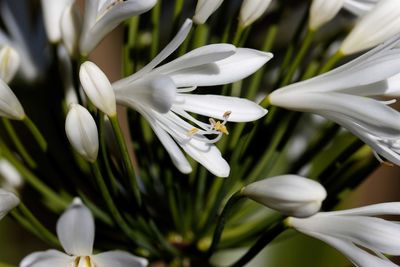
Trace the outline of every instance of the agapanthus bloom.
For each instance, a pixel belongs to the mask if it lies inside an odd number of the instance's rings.
[[[193,18],[193,21],[197,24],[204,24],[207,20],[220,6],[223,2],[223,0],[198,0],[196,7],[195,14]]]
[[[383,254],[390,255],[400,255],[400,225],[396,222],[374,217],[374,216],[391,215],[400,215],[400,202],[379,204],[348,210],[318,213],[312,217],[300,219],[298,218],[287,218],[287,224],[298,231],[327,243],[341,252],[357,266],[367,267],[396,267],[397,265],[387,259]]]
[[[68,3],[72,0],[56,0],[58,1],[50,0],[41,0],[41,3],[43,12],[43,16],[46,30],[49,41],[53,43],[58,43],[61,39],[61,30],[60,23],[63,12]]]
[[[162,61],[175,51],[184,40],[190,30],[192,22],[188,19],[177,35],[163,51],[152,61],[138,72],[113,84],[117,101],[120,104],[128,106],[140,112],[148,121],[156,134],[167,150],[173,161],[180,171],[187,173],[191,172],[192,168],[180,150],[176,143],[188,154],[215,175],[224,177],[229,175],[229,166],[213,143],[219,140],[224,133],[229,133],[224,123],[228,121],[239,122],[253,121],[265,115],[267,111],[251,101],[242,98],[211,95],[202,95],[190,94],[199,86],[211,86],[227,84],[240,80],[252,74],[272,58],[272,54],[250,49],[238,48],[228,44],[215,44],[198,48],[167,64],[157,67]],[[202,122],[189,114],[195,113],[212,118],[209,123]]]
[[[17,206],[20,202],[20,200],[12,193],[7,191],[0,188],[0,220],[11,210]]]
[[[242,27],[244,28],[249,26],[250,25],[262,16],[271,3],[271,0],[244,0],[242,4],[239,17],[239,21]]]
[[[2,79],[5,83],[9,83],[14,77],[20,65],[20,57],[16,50],[11,47],[6,45],[7,46],[0,47],[0,79]]]
[[[61,267],[81,266],[90,267],[100,266],[103,267],[112,267],[116,266],[123,267],[138,267],[147,266],[147,260],[122,251],[111,251],[93,255],[93,248],[95,233],[95,227],[93,215],[87,207],[77,198],[66,211],[62,214],[57,223],[57,234],[60,242],[66,253],[55,250],[49,250],[41,252],[35,252],[25,257],[20,264],[20,267],[54,266]]]

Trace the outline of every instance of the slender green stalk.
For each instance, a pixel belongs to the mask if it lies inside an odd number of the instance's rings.
[[[18,208],[21,212],[26,218],[28,220],[32,227],[34,227],[38,233],[39,234],[41,235],[43,240],[45,240],[51,244],[51,245],[56,247],[60,247],[60,244],[57,237],[44,226],[31,212],[25,205],[21,202],[18,207]]]
[[[289,68],[289,69],[283,80],[280,85],[280,87],[287,85],[290,83],[295,73],[304,57],[308,51],[313,39],[314,33],[315,32],[309,29],[308,30],[300,48],[300,49]]]
[[[124,75],[127,76],[133,73],[135,69],[135,65],[134,67],[135,62],[136,61],[131,58],[131,52],[133,52],[136,45],[140,16],[135,16],[130,19],[127,25],[128,29],[127,33],[126,44],[124,44],[123,57],[123,65]]]
[[[116,116],[109,117],[114,132],[119,149],[123,160],[126,173],[127,174],[138,205],[140,206],[141,204],[141,197],[137,179],[135,172],[125,141],[123,134],[118,121],[118,117]]]
[[[240,22],[237,27],[236,32],[234,38],[232,42],[233,45],[238,46],[240,44],[241,38],[243,34],[244,29],[240,24]]]
[[[344,57],[344,54],[339,50],[329,58],[327,62],[323,65],[318,73],[318,74],[322,74],[332,69],[338,61]]]
[[[3,118],[2,119],[5,129],[12,141],[19,154],[22,158],[29,166],[30,168],[35,169],[37,166],[36,162],[33,159],[25,148],[17,134],[9,119]]]
[[[225,205],[222,211],[217,220],[216,226],[211,244],[209,249],[207,253],[209,257],[210,256],[214,253],[219,243],[227,218],[229,215],[233,206],[241,199],[244,197],[241,192],[242,191],[239,191],[234,194],[233,194]]]
[[[21,163],[9,149],[1,139],[0,142],[1,154],[13,165],[29,184],[49,200],[52,205],[55,205],[56,210],[63,210],[68,207],[69,203],[70,203],[70,199],[61,198],[59,194],[55,192],[44,183],[34,174]]]
[[[249,262],[265,247],[271,242],[286,229],[286,227],[281,219],[280,220],[271,226],[256,242],[242,257],[229,267],[240,267],[244,266]]]
[[[18,267],[15,265],[8,264],[6,263],[0,262],[0,267]]]
[[[200,24],[202,25],[197,25],[197,27],[195,27],[194,32],[193,39],[192,48],[197,48],[203,46],[207,43],[208,33],[209,33],[209,29],[207,24]]]
[[[157,55],[159,47],[159,39],[160,31],[159,27],[160,23],[159,24],[161,9],[161,1],[158,1],[156,5],[152,8],[151,13],[152,29],[152,33],[151,52],[151,58],[153,58]]]
[[[22,121],[31,133],[34,138],[38,144],[41,149],[41,150],[45,152],[47,149],[47,144],[46,140],[42,134],[32,120],[27,116],[26,115]]]
[[[178,22],[182,13],[183,6],[184,4],[184,0],[175,0],[173,14],[173,19],[174,25],[177,25]]]

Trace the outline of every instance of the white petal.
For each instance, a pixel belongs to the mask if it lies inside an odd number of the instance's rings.
[[[87,61],[81,65],[79,73],[80,80],[83,88],[93,104],[103,112],[109,116],[114,116],[116,113],[116,103],[114,91],[106,75],[102,72],[100,68],[90,61]]]
[[[195,13],[193,19],[196,24],[204,24],[206,21],[219,7],[222,4],[223,0],[198,0]]]
[[[57,223],[57,234],[61,244],[67,254],[78,256],[85,256],[92,255],[95,231],[94,219],[92,214],[88,208],[82,204],[81,199],[74,199],[74,201],[71,205],[62,215],[59,219]]]
[[[117,27],[120,23],[129,18],[135,16],[139,15],[146,12],[152,8],[156,4],[156,0],[128,0],[126,1],[115,1],[115,4],[107,10],[105,10],[103,14],[98,14],[95,22],[87,31],[83,31],[83,34],[81,38],[80,47],[81,53],[87,54],[93,50],[104,37],[107,34]]]
[[[37,252],[30,254],[24,258],[21,262],[19,266],[22,267],[70,267],[73,262],[73,257],[67,255],[58,251],[54,250],[46,250],[48,251],[41,252]]]
[[[400,215],[400,202],[390,202],[386,203],[383,203],[365,206],[363,207],[344,210],[330,212],[327,214],[332,215],[346,215],[353,216],[351,215],[367,216],[371,216],[392,215]]]
[[[20,202],[20,200],[12,193],[4,190],[0,188],[0,220],[11,210],[17,206]]]
[[[3,46],[0,50],[0,79],[2,79],[5,83],[9,83],[14,77],[16,73],[20,66],[20,57],[17,51],[13,48],[9,46]]]
[[[358,16],[362,16],[364,15],[372,9],[380,0],[345,0],[344,4],[344,8],[351,12],[352,13]]]
[[[72,4],[66,6],[62,14],[60,28],[61,28],[62,38],[64,44],[68,50],[70,55],[77,55],[78,51],[78,45],[80,33],[81,24],[82,24],[78,11],[74,5]]]
[[[23,108],[21,104],[15,95],[6,83],[1,79],[0,80],[0,116],[3,116],[8,118],[17,120],[21,120],[25,117],[25,113]]]
[[[49,40],[53,43],[59,42],[61,38],[60,25],[61,18],[63,11],[67,4],[71,0],[56,0],[58,1],[50,0],[41,0],[42,8],[43,12],[46,31],[48,36]]]
[[[215,145],[200,141],[194,138],[189,141],[184,143],[179,143],[182,148],[194,159],[202,165],[214,175],[220,177],[228,177],[230,172],[230,166],[221,155],[221,153]]]
[[[237,48],[236,53],[228,58],[218,61],[214,63],[206,64],[200,66],[187,69],[179,70],[170,74],[175,83],[178,87],[205,86],[210,86],[227,84],[241,80],[247,77],[255,72],[263,66],[268,61],[273,57],[271,53],[267,53],[256,50],[243,48]]]
[[[342,7],[344,2],[344,0],[313,0],[310,10],[310,17],[309,26],[311,30],[316,30],[328,22],[336,16],[336,15]]]
[[[99,147],[98,130],[95,122],[88,110],[81,106],[77,104],[72,104],[66,118],[65,126],[65,130],[69,141],[76,151],[86,159],[91,162],[96,161],[98,153]]]
[[[267,114],[267,110],[263,109],[263,108],[250,100],[233,97],[214,95],[205,95],[183,94],[179,94],[179,100],[174,105],[184,110],[206,116],[222,120],[224,120],[224,112],[231,112],[228,118],[228,121],[239,122],[245,122],[257,120]]]
[[[3,178],[3,183],[5,183],[6,184],[2,186],[8,189],[8,187],[11,191],[15,191],[15,189],[21,186],[24,182],[22,175],[18,172],[18,171],[9,161],[4,159],[0,159],[0,176],[2,180]]]
[[[400,8],[398,0],[381,0],[372,11],[363,17],[343,42],[340,51],[347,55],[362,51],[363,50],[371,48],[387,40],[400,32]]]
[[[138,257],[126,252],[120,251],[109,251],[111,252],[107,252],[96,255],[91,257],[96,267],[143,267],[148,266],[148,261],[144,258]]]
[[[271,3],[271,0],[244,0],[241,7],[239,19],[240,23],[243,27],[247,27],[262,16]]]

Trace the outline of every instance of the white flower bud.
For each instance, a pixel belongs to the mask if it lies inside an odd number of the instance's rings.
[[[327,194],[323,186],[317,182],[306,178],[295,175],[284,175],[270,178],[255,182],[245,187],[242,191],[243,195],[261,204],[278,211],[286,215],[297,217],[307,217],[311,216],[319,211],[323,200],[326,198]]]
[[[242,5],[241,7],[239,19],[241,26],[244,28],[250,25],[255,21],[261,17],[269,6],[271,2],[271,0],[244,0]]]
[[[103,112],[109,116],[114,116],[116,113],[116,101],[114,91],[110,82],[106,76],[94,63],[87,61],[81,65],[80,71],[79,73],[82,86],[85,92],[94,105]]]
[[[67,3],[72,0],[41,0],[42,7],[45,25],[46,30],[49,40],[53,43],[58,43],[61,39],[60,23],[62,14],[65,7],[66,7]]]
[[[2,79],[5,83],[9,83],[14,77],[20,65],[20,57],[16,50],[9,46],[5,46],[0,49],[0,79]]]
[[[340,50],[344,55],[348,55],[363,51],[364,50],[369,49],[389,39],[399,33],[400,33],[400,5],[398,0],[381,0],[374,8],[359,21],[343,42]]]
[[[310,10],[310,13],[309,28],[314,31],[318,29],[325,24],[335,17],[342,7],[344,3],[344,0],[313,0]]]
[[[99,146],[98,133],[96,124],[93,118],[89,112],[83,107],[77,104],[72,104],[66,118],[65,126],[65,130],[69,141],[75,150],[87,160],[91,162],[96,161],[98,153]]]
[[[78,46],[80,33],[81,23],[81,19],[79,15],[78,10],[72,5],[68,5],[64,10],[61,19],[61,33],[63,42],[67,49],[70,55],[74,55],[78,54]]]
[[[4,190],[0,188],[0,220],[11,210],[17,206],[20,202],[20,200],[12,193]]]
[[[0,80],[0,116],[2,116],[10,119],[21,120],[25,118],[25,114],[24,110],[19,101],[8,85],[1,79]]]
[[[15,190],[23,185],[23,178],[16,168],[8,161],[4,159],[0,159],[0,174],[1,186],[6,189],[10,191],[17,191]]]
[[[204,24],[206,21],[219,7],[222,4],[223,0],[198,0],[194,17],[193,16],[193,21],[197,24]]]

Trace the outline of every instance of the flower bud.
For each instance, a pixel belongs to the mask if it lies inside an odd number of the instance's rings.
[[[10,162],[5,159],[0,159],[0,178],[1,186],[9,191],[13,191],[14,192],[23,185],[24,181],[22,176],[18,171]]]
[[[83,107],[77,104],[72,104],[66,118],[65,126],[65,130],[69,141],[75,150],[88,161],[92,162],[96,161],[98,153],[99,146],[98,133],[96,124],[93,118],[89,112]]]
[[[78,55],[78,46],[80,33],[81,21],[78,11],[73,5],[67,5],[64,10],[61,19],[61,23],[60,25],[61,29],[61,33],[63,42],[67,49],[70,55]]]
[[[204,24],[206,21],[219,7],[222,4],[223,0],[198,0],[194,17],[193,16],[193,21],[197,24]]]
[[[12,193],[4,190],[0,188],[0,220],[11,210],[17,206],[20,202],[20,201],[17,196],[16,196]]]
[[[104,73],[93,62],[87,61],[81,65],[79,74],[81,83],[84,90],[87,95],[94,105],[103,112],[109,116],[114,116],[116,113],[116,101],[114,91],[108,79]]]
[[[317,182],[306,178],[294,175],[284,175],[270,178],[255,182],[247,186],[242,189],[242,194],[247,197],[259,203],[289,216],[300,217],[307,217],[311,216],[319,211],[323,200],[326,198],[327,194],[323,186]]]
[[[0,80],[0,116],[2,116],[11,119],[20,120],[24,119],[25,115],[25,114],[24,110],[19,101],[8,85],[1,79]]]
[[[312,5],[311,3],[310,13],[309,28],[314,31],[318,29],[325,24],[331,20],[335,17],[342,7],[344,3],[344,0],[313,0]]]
[[[60,23],[62,14],[65,7],[70,0],[41,0],[42,7],[46,31],[50,42],[55,43],[59,42],[61,40]]]
[[[0,49],[0,77],[4,82],[8,84],[14,77],[20,65],[20,57],[16,50],[9,46],[5,46]]]
[[[271,2],[271,0],[244,0],[242,5],[241,7],[239,19],[240,23],[240,25],[244,28],[250,25],[255,21],[261,17],[269,6]]]

